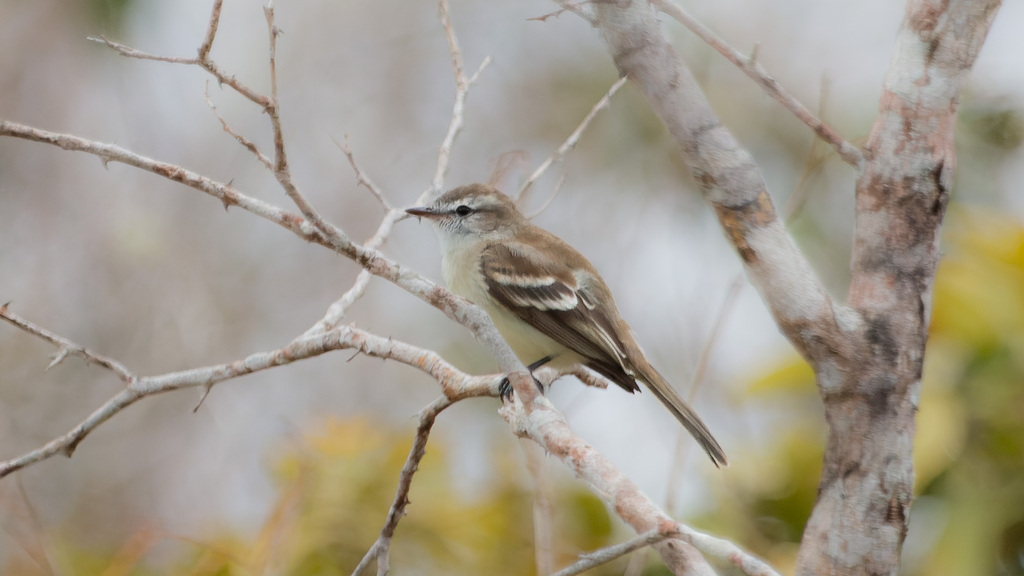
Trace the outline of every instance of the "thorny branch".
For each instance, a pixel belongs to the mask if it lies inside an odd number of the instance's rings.
[[[0,308],[0,318],[22,330],[38,337],[52,344],[58,348],[58,352],[53,361],[47,366],[47,370],[59,365],[68,355],[75,355],[90,363],[98,365],[113,371],[124,383],[131,383],[137,378],[128,368],[118,361],[96,353],[74,343],[69,340],[33,324],[10,312],[9,307],[10,303],[5,303]]]

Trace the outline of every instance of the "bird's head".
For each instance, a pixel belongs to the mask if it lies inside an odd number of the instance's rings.
[[[418,217],[425,218],[436,226],[437,231],[443,242],[458,242],[472,238],[494,241],[508,238],[524,218],[510,198],[494,187],[483,184],[473,184],[455,188],[438,197],[430,206],[409,208],[405,212]]]

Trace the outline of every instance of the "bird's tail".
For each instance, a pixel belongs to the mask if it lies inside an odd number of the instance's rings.
[[[677,419],[689,432],[708,455],[716,467],[727,466],[728,460],[723,449],[711,433],[707,426],[697,414],[659,372],[649,365],[643,366],[638,366],[637,379],[644,383],[659,400]]]

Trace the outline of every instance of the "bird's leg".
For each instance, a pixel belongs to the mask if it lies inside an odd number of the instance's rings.
[[[499,394],[502,401],[511,400],[513,390],[508,377],[506,375],[499,384]],[[531,375],[534,371],[552,360],[555,356],[548,355],[530,364],[527,368]],[[540,392],[544,394],[544,388],[540,381],[535,376],[533,379]]]
[[[527,367],[529,372],[532,374],[535,370],[541,367],[549,362],[554,359],[554,355],[547,355],[531,364]]]

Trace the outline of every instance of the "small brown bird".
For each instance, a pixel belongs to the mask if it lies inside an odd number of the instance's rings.
[[[579,365],[595,370],[630,393],[640,391],[636,381],[643,382],[695,438],[716,466],[728,464],[725,453],[702,420],[646,358],[627,323],[620,317],[611,292],[590,261],[558,237],[532,224],[506,195],[489,185],[473,184],[449,190],[428,207],[408,208],[407,213],[427,219],[435,225],[443,255],[443,274],[449,289],[483,308],[522,362],[534,369],[546,363],[563,370]]]

